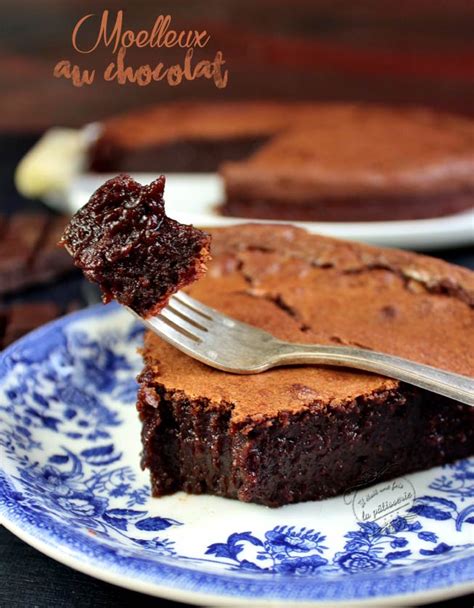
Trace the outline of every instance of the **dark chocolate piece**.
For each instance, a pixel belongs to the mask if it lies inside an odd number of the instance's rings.
[[[70,258],[65,251],[56,246],[63,233],[67,222],[67,218],[61,217],[52,217],[49,222],[46,231],[43,235],[40,248],[34,257],[31,267],[32,273],[35,278],[36,282],[47,282],[57,278],[65,272],[70,272],[74,271],[74,267]]]
[[[53,320],[61,314],[60,308],[54,302],[32,302],[30,303],[15,303],[0,311],[0,348],[4,348],[24,335],[40,326]]]
[[[0,242],[0,293],[6,293],[17,290],[29,283],[28,278],[28,270],[40,243],[48,221],[47,216],[36,214],[17,214],[9,218]]]
[[[50,217],[44,214],[22,213],[0,218],[0,295],[4,295],[53,280],[73,271],[74,267],[68,255],[56,247],[56,243],[67,221],[65,217]]]

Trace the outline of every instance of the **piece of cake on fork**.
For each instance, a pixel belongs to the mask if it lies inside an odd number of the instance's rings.
[[[73,256],[74,264],[82,270],[87,279],[99,285],[105,303],[114,298],[144,317],[154,315],[165,306],[170,296],[184,286],[199,278],[204,273],[209,257],[210,237],[192,226],[182,224],[166,216],[163,198],[165,179],[162,175],[150,184],[142,186],[128,175],[121,175],[108,181],[94,193],[87,204],[74,215],[67,227],[60,242]]]

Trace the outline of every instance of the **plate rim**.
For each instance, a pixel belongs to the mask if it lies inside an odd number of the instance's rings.
[[[0,524],[30,546],[60,563],[93,577],[118,586],[153,596],[200,605],[203,601],[208,605],[225,605],[248,604],[248,595],[223,594],[194,590],[164,583],[145,580],[132,572],[123,571],[119,574],[120,566],[116,571],[101,560],[92,566],[84,552],[65,543],[61,543],[51,532],[45,531],[32,523],[25,522],[18,524],[11,516],[11,509],[6,505],[0,509]],[[285,597],[254,598],[254,605],[268,606],[276,603],[303,606],[335,606],[392,605],[396,602],[401,605],[411,605],[414,601],[424,603],[446,599],[474,592],[474,579],[467,582],[463,581],[450,586],[434,587],[420,591],[414,591],[403,594],[381,595],[354,600],[340,599],[332,602],[322,599],[308,599],[299,601],[296,597]],[[0,353],[0,368],[4,361],[20,347],[48,332],[52,329],[58,329],[84,318],[112,314],[120,309],[119,305],[113,303],[106,306],[100,304],[77,311],[56,319],[25,335]],[[435,564],[432,568],[441,568],[462,562],[474,562],[474,556],[468,555],[447,564]],[[2,477],[8,482],[8,473],[0,466],[0,482]],[[218,578],[225,577],[225,573],[211,573]],[[239,580],[237,576],[234,583],[238,586]],[[64,546],[68,547],[68,552],[64,553]],[[175,568],[180,566],[170,565]]]
[[[105,568],[90,565],[75,557],[65,555],[61,553],[61,545],[54,546],[28,532],[23,528],[14,524],[0,512],[0,524],[21,540],[39,552],[64,565],[91,577],[113,585],[139,593],[194,605],[225,606],[248,605],[249,598],[230,595],[223,595],[183,589],[130,577],[129,575],[121,577]],[[254,600],[251,605],[255,606],[296,605],[302,608],[326,608],[346,606],[356,608],[366,606],[391,606],[395,604],[410,606],[415,602],[419,605],[467,595],[474,592],[474,582],[457,584],[451,587],[442,587],[414,593],[385,596],[355,600],[347,600],[343,599],[333,602],[329,602],[322,600],[306,600],[270,598]]]

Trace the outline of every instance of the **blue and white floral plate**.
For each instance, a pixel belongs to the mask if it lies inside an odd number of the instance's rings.
[[[333,499],[272,509],[213,497],[178,494],[161,499],[150,499],[148,477],[139,467],[140,427],[134,407],[136,375],[142,363],[135,350],[141,339],[141,329],[127,313],[114,305],[88,309],[61,319],[30,334],[5,351],[0,358],[0,522],[26,542],[59,561],[98,578],[145,593],[201,604],[280,603],[311,605],[363,603],[370,604],[427,602],[471,591],[474,577],[474,460],[467,460],[355,491]]]

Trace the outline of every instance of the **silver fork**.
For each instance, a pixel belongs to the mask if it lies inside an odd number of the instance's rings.
[[[290,343],[277,339],[269,333],[232,318],[192,298],[185,293],[179,292],[173,296],[159,315],[147,319],[138,317],[145,325],[163,339],[188,355],[212,367],[228,372],[239,374],[256,374],[277,366],[303,364],[316,364],[347,367],[376,373],[405,382],[469,405],[474,406],[474,380],[468,377],[445,371],[395,356],[355,347],[317,345]]]

